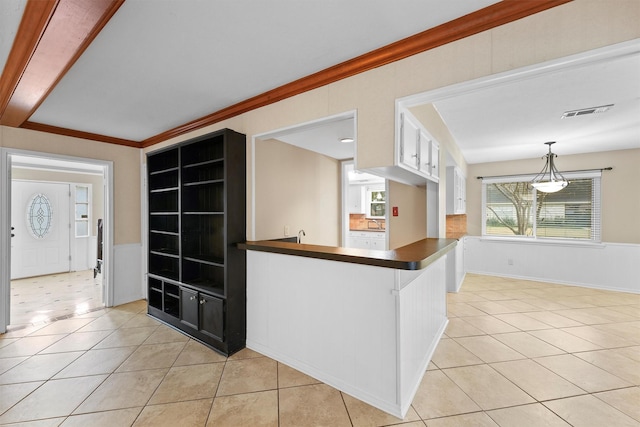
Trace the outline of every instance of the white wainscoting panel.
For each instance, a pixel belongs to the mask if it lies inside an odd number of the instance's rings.
[[[91,269],[96,266],[97,248],[97,236],[89,236],[87,237],[78,237],[74,238],[74,248],[71,261],[71,271],[79,271]]]
[[[363,400],[379,404],[397,401],[395,371],[382,368],[396,366],[396,346],[395,299],[392,293],[395,270],[338,262],[247,250],[247,347],[273,358]],[[371,375],[372,371],[381,375]]]
[[[402,288],[400,293],[398,314],[399,318],[400,384],[402,408],[402,414],[406,413],[420,384],[429,363],[448,322],[446,310],[446,261],[448,256],[454,256],[453,251],[445,256],[440,258],[424,270],[418,270],[419,275],[408,285]],[[399,275],[410,272],[398,271]]]
[[[467,272],[474,273],[519,278],[626,292],[640,293],[640,245],[615,243],[590,244],[562,244],[539,242],[521,242],[486,239],[468,235],[465,239],[465,268]]]
[[[447,263],[447,270],[446,274],[447,288],[447,292],[457,293],[460,289],[465,276],[464,255],[465,249],[464,242],[464,238],[459,238],[455,250],[455,251],[448,254]]]
[[[144,298],[143,289],[143,284],[140,279],[142,276],[142,266],[143,262],[141,244],[136,243],[132,244],[114,245],[113,250],[114,254],[113,259],[113,305],[115,306],[134,301],[139,300]]]
[[[393,269],[248,250],[247,255],[247,347],[273,358],[395,416],[402,417],[406,412],[438,341],[446,325],[445,268],[444,257],[438,261],[435,275],[426,274],[431,268],[415,272],[401,272]],[[432,314],[423,313],[433,308]]]

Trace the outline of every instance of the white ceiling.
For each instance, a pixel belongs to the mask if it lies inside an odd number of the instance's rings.
[[[127,0],[29,120],[33,122],[132,140],[140,141],[277,87],[490,5],[498,0],[443,1],[439,0],[303,0],[238,1],[228,0]]]
[[[540,157],[548,152],[544,142],[556,141],[552,152],[561,155],[640,148],[640,52],[634,54],[544,73],[536,76],[458,94],[433,103],[464,155],[466,161],[470,164]],[[564,112],[600,106],[614,104],[607,112],[566,118],[561,118]]]
[[[271,133],[261,139],[271,138],[339,160],[351,159],[354,158],[355,142],[342,142],[342,139],[347,138],[355,140],[356,137],[354,113],[336,117],[332,117],[317,122],[305,124],[292,128]]]

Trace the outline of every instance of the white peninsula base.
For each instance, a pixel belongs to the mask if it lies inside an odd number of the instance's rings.
[[[446,315],[446,254],[440,254],[426,267],[414,271],[284,254],[249,250],[247,256],[247,347],[292,367],[375,407],[400,418],[405,416],[448,321]]]

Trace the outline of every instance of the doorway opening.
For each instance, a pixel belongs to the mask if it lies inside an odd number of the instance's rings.
[[[0,158],[3,168],[0,176],[2,195],[1,223],[11,230],[10,234],[0,233],[1,247],[11,255],[2,259],[2,271],[0,275],[0,333],[44,322],[50,322],[112,305],[110,257],[113,239],[111,229],[113,210],[111,204],[113,183],[111,162],[19,150],[3,149]]]

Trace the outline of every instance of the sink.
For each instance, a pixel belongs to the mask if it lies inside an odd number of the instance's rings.
[[[384,231],[384,228],[381,228],[381,224],[377,222],[373,221],[368,221],[367,223],[367,227],[368,229],[379,230]]]

